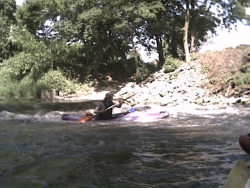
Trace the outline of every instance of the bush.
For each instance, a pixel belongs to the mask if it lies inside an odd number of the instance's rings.
[[[56,70],[51,70],[38,80],[37,84],[33,79],[32,79],[28,76],[24,77],[21,81],[13,81],[13,79],[6,77],[5,77],[3,82],[0,83],[0,97],[3,98],[39,98],[42,90],[47,89],[54,89],[58,91],[61,91],[74,92],[79,89],[87,91],[90,89],[85,85],[83,87],[81,84],[75,83],[72,81],[67,80],[60,71]]]
[[[62,73],[60,70],[51,70],[45,74],[38,80],[37,85],[37,90],[40,94],[43,89],[54,89],[58,91],[64,91],[71,92],[76,90],[80,88],[80,84],[75,83],[72,81],[67,80],[67,79]]]
[[[237,75],[235,79],[234,77],[234,83],[235,81],[236,85],[242,85],[250,83],[250,72],[245,72],[247,73],[243,74],[242,73]]]
[[[15,97],[22,98],[36,98],[37,94],[36,89],[36,84],[34,80],[30,79],[30,77],[26,76],[26,77],[22,79],[20,83],[19,82],[17,89],[18,87],[18,95]]]
[[[12,83],[10,84],[6,86],[5,86],[1,84],[0,87],[0,97],[3,98],[14,98],[16,96],[17,92],[16,87],[17,85]]]
[[[140,67],[139,73],[140,71],[140,76],[136,78],[136,81],[139,82],[147,78],[154,72],[157,70],[156,66],[152,64],[146,63],[142,63]]]
[[[36,98],[37,96],[36,85],[35,81],[26,76],[20,81],[15,81],[12,79],[5,77],[4,82],[1,82],[0,85],[0,97],[3,98]]]
[[[167,56],[164,63],[163,68],[165,69],[165,73],[169,73],[174,71],[180,67],[181,63],[179,60],[174,58],[170,56]]]

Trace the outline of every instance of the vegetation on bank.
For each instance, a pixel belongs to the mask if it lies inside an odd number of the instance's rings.
[[[223,50],[219,51],[196,54],[193,56],[194,60],[200,63],[202,67],[202,73],[206,74],[209,82],[202,85],[207,88],[214,93],[219,93],[225,96],[229,97],[233,96],[237,97],[246,96],[250,94],[250,45],[241,45],[235,48],[227,48]]]
[[[178,0],[141,0],[137,1],[119,0],[114,1],[106,0],[101,1],[85,0],[37,0],[27,1],[21,6],[16,7],[15,0],[0,0],[1,17],[0,22],[1,26],[0,55],[0,98],[39,98],[42,89],[52,89],[69,92],[93,86],[97,83],[102,83],[109,79],[122,81],[132,77],[135,81],[140,81],[148,77],[153,72],[165,67],[166,73],[173,71],[179,67],[181,60],[190,61],[189,52],[195,53],[202,43],[206,41],[208,31],[215,33],[215,28],[219,25],[229,28],[238,21],[249,20],[244,9],[249,6],[248,0],[234,1],[217,1],[213,0],[200,2],[193,0],[188,1]],[[154,51],[159,54],[159,61],[152,63],[144,63],[138,52],[138,46],[142,46],[150,52]],[[236,78],[236,84],[245,83],[248,78],[248,68],[244,68],[243,75]],[[221,13],[217,15],[211,9],[217,6],[221,8]]]

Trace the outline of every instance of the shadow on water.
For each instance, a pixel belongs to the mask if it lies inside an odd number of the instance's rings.
[[[177,123],[181,124],[185,121],[187,125],[191,125],[195,122],[189,119],[181,120],[170,120],[154,123],[118,123],[114,124],[100,123],[95,124],[91,123],[85,124],[70,123],[70,122],[36,125],[32,123],[21,125],[11,123],[7,125],[1,125],[0,133],[3,139],[1,145],[1,174],[0,184],[5,187],[221,187],[225,181],[227,176],[235,161],[239,159],[247,160],[248,155],[243,154],[237,143],[238,135],[231,132],[238,133],[242,130],[238,127],[227,127],[216,124],[216,120],[204,118],[204,122],[209,122],[211,126],[179,127],[172,127],[173,123]]]
[[[40,111],[46,112],[55,111],[78,111],[82,110],[91,109],[97,105],[98,101],[79,101],[73,102],[75,101],[69,102],[42,102],[39,100],[0,100],[0,111],[4,111],[4,110],[9,112],[16,113],[32,114],[36,113]]]

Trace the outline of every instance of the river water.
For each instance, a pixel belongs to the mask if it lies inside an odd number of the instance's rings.
[[[0,150],[0,188],[17,188],[22,187],[37,188],[70,187],[78,188],[115,187],[141,187],[145,188],[188,187],[223,187],[230,171],[237,160],[242,160],[250,165],[250,157],[239,146],[238,139],[240,135],[250,132],[250,106],[243,106],[220,108],[205,108],[182,111],[166,107],[170,114],[169,118],[156,122],[95,122],[83,124],[82,123],[62,121],[59,113],[78,113],[94,105],[94,103],[42,103],[38,101],[27,102],[23,101],[2,102],[0,108]]]

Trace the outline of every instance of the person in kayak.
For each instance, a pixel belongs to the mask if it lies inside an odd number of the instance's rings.
[[[116,107],[121,108],[121,107],[124,102],[124,100],[122,99],[118,99],[119,103],[115,104],[113,101],[113,98],[114,94],[110,92],[109,92],[105,94],[105,98],[101,101],[98,104],[94,110],[94,112],[96,115],[96,119],[101,120],[105,120],[112,119],[113,106],[114,107]],[[112,108],[109,108],[110,107]]]

